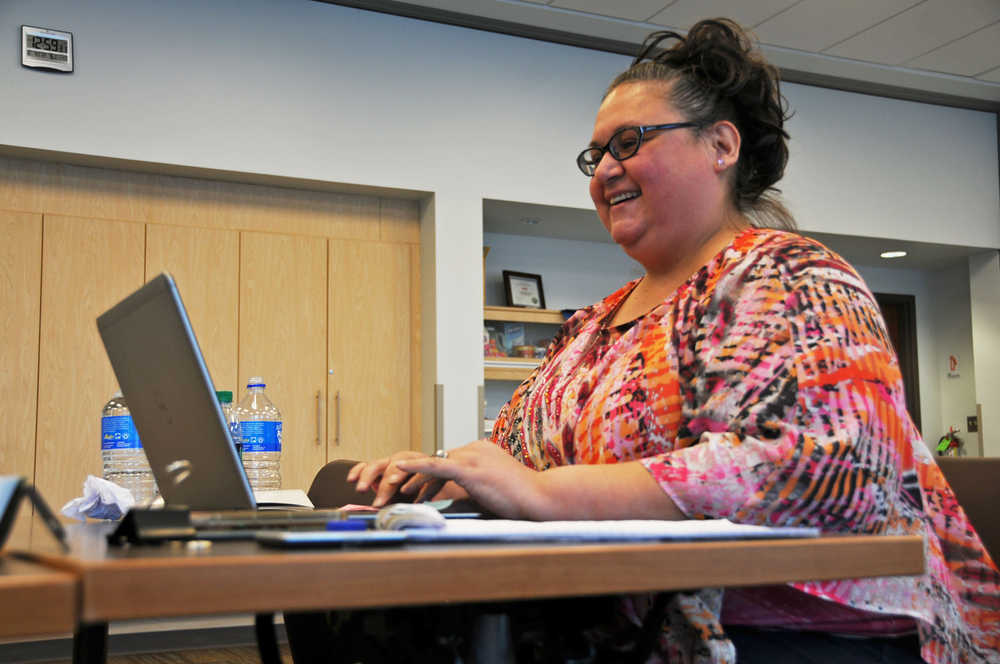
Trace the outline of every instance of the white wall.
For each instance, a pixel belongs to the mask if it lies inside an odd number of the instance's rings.
[[[921,372],[932,384],[936,384],[940,407],[940,418],[937,429],[925,428],[925,441],[932,445],[952,427],[956,430],[965,444],[965,452],[969,455],[978,455],[978,434],[967,432],[967,417],[976,414],[976,385],[978,370],[973,351],[973,338],[970,291],[969,269],[966,261],[951,268],[933,273],[929,282],[931,291],[929,301],[931,318],[935,339],[934,352],[926,369],[921,363]],[[951,373],[949,367],[949,357],[953,354],[959,360],[958,371]]]
[[[434,195],[433,233],[436,279],[433,286],[436,350],[432,379],[445,386],[445,444],[452,447],[474,437],[477,385],[481,383],[480,342],[480,263],[482,198],[587,208],[590,204],[585,181],[574,166],[573,157],[589,139],[594,114],[606,83],[629,62],[622,56],[406,19],[303,0],[4,0],[0,5],[0,34],[9,57],[0,59],[0,145],[213,169],[423,191]],[[790,85],[785,90],[796,115],[791,124],[793,153],[784,190],[804,229],[1000,248],[997,193],[996,121],[994,115]],[[69,76],[23,69],[15,57],[20,24],[73,31],[77,71]],[[960,208],[962,224],[943,224]]]
[[[970,297],[972,301],[972,324],[974,360],[976,368],[975,377],[977,402],[982,405],[983,456],[1000,456],[1000,384],[1000,255],[996,250],[970,257],[969,262],[970,284]]]
[[[795,114],[787,126],[791,136],[789,165],[782,187],[802,230],[829,231],[846,235],[903,239],[945,244],[1000,247],[1000,194],[998,190],[997,115],[803,86],[787,86],[787,95]]]
[[[508,270],[538,274],[542,271],[542,284],[547,308],[560,310],[587,306],[602,299],[627,282],[644,274],[641,265],[630,258],[616,244],[565,240],[493,233],[483,233],[483,245],[491,248],[486,259],[486,303],[492,305],[505,305],[505,294],[501,271]]]
[[[430,191],[450,186],[473,196],[590,208],[590,198],[572,159],[589,138],[596,106],[609,79],[630,61],[621,56],[391,16],[303,0],[88,0],[5,0],[0,6],[0,30],[14,53],[21,23],[58,27],[74,32],[77,60],[73,75],[46,74],[20,67],[14,56],[0,60],[0,86],[15,93],[0,97],[0,143],[155,162]],[[990,247],[1000,246],[995,115],[789,84],[784,87],[792,109],[792,157],[784,187],[804,229]],[[941,226],[961,209],[960,229]]]

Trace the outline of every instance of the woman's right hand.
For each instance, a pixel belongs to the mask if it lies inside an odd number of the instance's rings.
[[[375,491],[376,495],[372,503],[373,507],[382,507],[395,495],[400,492],[400,487],[411,477],[411,473],[402,470],[396,467],[396,462],[405,459],[423,458],[428,455],[415,451],[400,451],[391,456],[368,462],[360,462],[351,468],[346,477],[347,483],[356,483],[356,491],[365,492],[371,489]]]

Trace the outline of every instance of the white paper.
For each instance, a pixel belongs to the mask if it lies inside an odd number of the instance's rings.
[[[270,508],[285,508],[283,509],[298,507],[313,509],[314,505],[302,489],[280,489],[276,490],[254,490],[254,496],[258,507],[263,509]]]
[[[412,528],[406,529],[407,541],[643,541],[678,540],[750,539],[819,537],[819,528],[797,527],[769,527],[733,523],[726,519],[669,521],[663,520],[556,521],[537,521],[470,519],[447,520],[443,529]]]
[[[135,505],[135,501],[130,491],[114,483],[92,475],[88,475],[83,484],[83,495],[68,502],[64,505],[61,511],[64,516],[84,521],[88,518],[115,520],[119,519]]]

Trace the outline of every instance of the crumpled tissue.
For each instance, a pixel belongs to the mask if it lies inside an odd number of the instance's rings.
[[[63,515],[83,521],[87,518],[115,520],[122,518],[135,504],[135,500],[130,491],[114,483],[89,474],[83,484],[83,496],[74,499],[65,504],[61,511]]]

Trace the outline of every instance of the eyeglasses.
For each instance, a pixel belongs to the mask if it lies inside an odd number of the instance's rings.
[[[585,176],[592,177],[595,173],[598,165],[605,153],[609,152],[617,161],[623,161],[635,155],[639,149],[647,132],[693,127],[697,127],[699,123],[691,122],[678,122],[656,125],[626,127],[618,130],[604,147],[590,147],[582,151],[577,158],[577,165]]]

